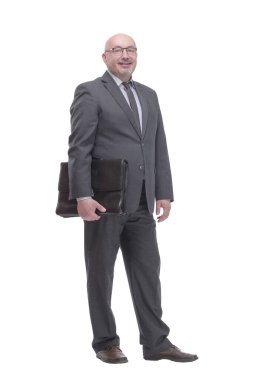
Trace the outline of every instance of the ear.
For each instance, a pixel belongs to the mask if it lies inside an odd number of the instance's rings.
[[[106,62],[107,64],[106,54],[104,53],[102,54],[102,58],[105,64]]]

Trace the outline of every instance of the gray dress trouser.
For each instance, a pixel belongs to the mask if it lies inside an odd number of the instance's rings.
[[[103,216],[97,221],[88,222],[84,220],[84,241],[88,299],[93,335],[92,347],[97,352],[111,345],[120,345],[120,339],[116,332],[115,319],[111,307],[111,300],[115,261],[120,247],[122,253],[140,334],[140,343],[143,347],[143,356],[157,353],[171,346],[168,336],[170,329],[162,320],[160,272],[160,259],[156,236],[156,223],[152,215],[148,212],[145,193],[145,182],[143,181],[142,192],[138,209],[134,212],[122,216],[108,215]]]

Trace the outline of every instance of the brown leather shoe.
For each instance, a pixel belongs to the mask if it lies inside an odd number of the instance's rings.
[[[179,348],[174,345],[163,351],[153,355],[147,356],[149,357],[144,357],[145,360],[157,360],[166,359],[171,360],[177,362],[190,362],[194,361],[198,359],[198,355],[190,354],[182,352]]]
[[[105,348],[105,349],[100,351],[96,353],[96,357],[103,361],[107,363],[117,364],[120,363],[124,363],[128,362],[128,361],[127,357],[123,354],[122,350],[117,346],[113,345],[115,346],[110,346]]]

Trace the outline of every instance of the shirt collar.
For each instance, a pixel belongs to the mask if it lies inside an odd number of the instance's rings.
[[[114,80],[119,87],[120,87],[120,86],[123,82],[122,80],[113,74],[108,70],[108,72]],[[135,87],[134,83],[132,79],[130,79],[129,82],[132,87],[135,88]]]

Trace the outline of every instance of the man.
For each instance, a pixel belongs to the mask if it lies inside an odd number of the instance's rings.
[[[120,347],[120,339],[117,334],[114,316],[111,307],[111,299],[115,261],[119,247],[122,252],[130,289],[140,333],[140,342],[143,346],[143,355],[146,360],[154,360],[167,359],[182,362],[197,360],[197,356],[185,353],[172,344],[167,337],[171,329],[162,321],[161,292],[159,275],[160,269],[160,259],[156,237],[156,224],[153,216],[155,198],[158,223],[168,218],[173,198],[173,193],[170,166],[163,123],[156,93],[151,89],[131,79],[137,63],[137,49],[134,40],[128,35],[118,34],[111,37],[106,43],[102,58],[108,69],[102,77],[82,84],[77,87],[71,109],[71,134],[69,138],[69,160],[70,198],[78,200],[78,214],[84,221],[85,245],[85,258],[87,277],[87,287],[90,315],[93,332],[92,346],[98,358],[107,363],[124,363],[128,361]],[[129,169],[126,200],[126,214],[122,216],[108,215],[99,216],[95,211],[106,212],[105,208],[92,198],[91,177],[91,157],[104,158],[125,158],[128,162]]]

